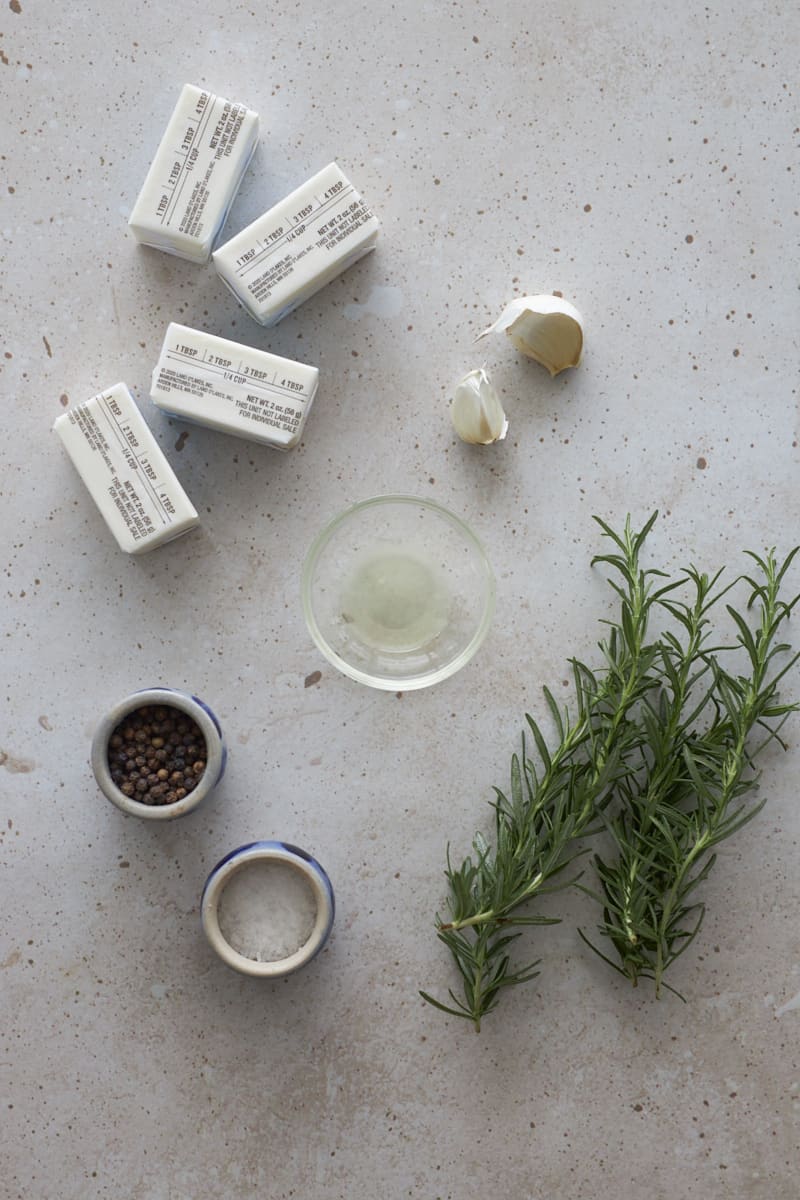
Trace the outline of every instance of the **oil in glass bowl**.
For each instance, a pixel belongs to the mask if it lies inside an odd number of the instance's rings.
[[[494,579],[481,542],[463,521],[434,502],[407,496],[383,496],[364,501],[345,511],[325,527],[308,552],[303,575],[303,604],[308,627],[317,646],[339,670],[360,682],[387,690],[411,690],[431,685],[453,674],[470,660],[486,636],[494,608]]]

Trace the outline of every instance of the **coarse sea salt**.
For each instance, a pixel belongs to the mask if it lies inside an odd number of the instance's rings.
[[[217,918],[221,933],[231,947],[245,957],[258,962],[278,961],[290,957],[306,944],[313,930],[317,915],[317,905],[313,890],[301,872],[290,864],[279,861],[255,861],[240,867],[223,889],[218,904]]]

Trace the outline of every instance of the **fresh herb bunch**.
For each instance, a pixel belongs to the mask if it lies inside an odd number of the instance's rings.
[[[612,939],[630,979],[651,975],[660,987],[663,971],[692,938],[682,928],[687,914],[703,915],[687,898],[714,863],[704,854],[758,810],[734,805],[755,783],[744,775],[755,753],[746,746],[753,725],[766,726],[769,740],[778,735],[768,722],[784,719],[795,706],[777,704],[777,685],[792,663],[768,680],[771,662],[786,649],[774,636],[793,606],[779,601],[780,584],[795,552],[778,568],[773,555],[754,558],[765,579],[761,585],[749,580],[762,610],[761,628],[753,635],[742,616],[730,607],[741,645],[750,656],[751,676],[731,676],[707,646],[710,608],[729,590],[691,568],[678,580],[639,565],[641,549],[658,515],[654,513],[638,534],[627,519],[622,535],[595,517],[615,550],[592,560],[613,568],[609,583],[620,600],[619,616],[600,645],[604,666],[597,673],[575,658],[571,662],[575,693],[574,713],[560,708],[547,687],[543,693],[559,742],[551,749],[534,718],[526,717],[536,757],[529,756],[524,736],[521,756],[512,757],[510,796],[495,788],[493,846],[476,833],[470,855],[456,868],[447,854],[448,920],[437,919],[437,935],[452,954],[461,979],[461,996],[449,990],[450,1005],[421,992],[429,1003],[480,1028],[481,1019],[495,1008],[504,988],[535,978],[540,960],[512,966],[510,949],[523,926],[558,922],[530,911],[534,899],[577,881],[561,874],[577,856],[576,842],[604,826],[612,832],[620,857],[611,865],[597,857],[604,908],[603,933]],[[685,637],[669,632],[650,638],[651,617],[666,614],[676,619]],[[693,603],[675,601],[670,593],[688,582],[695,588]],[[677,837],[673,825],[688,827],[685,836]],[[664,820],[663,806],[675,817],[671,825]],[[665,897],[659,908],[653,899],[659,892]]]
[[[747,609],[757,606],[759,622],[754,632],[733,605],[725,605],[736,627],[736,645],[750,671],[734,676],[705,645],[709,630],[708,612],[732,586],[712,594],[720,573],[711,580],[692,569],[686,574],[694,587],[693,604],[662,600],[663,605],[682,627],[683,641],[668,631],[661,640],[662,685],[654,695],[643,699],[637,719],[645,734],[641,771],[622,780],[617,790],[618,811],[606,822],[617,855],[611,862],[596,854],[594,859],[602,894],[584,888],[603,905],[602,935],[610,940],[619,960],[614,963],[581,933],[584,940],[607,962],[636,985],[641,977],[653,980],[657,997],[663,987],[675,991],[664,980],[665,971],[695,938],[703,921],[704,905],[694,897],[716,861],[712,849],[754,817],[766,802],[755,798],[758,782],[752,763],[763,748],[779,735],[780,728],[797,704],[778,702],[778,684],[799,657],[795,655],[773,672],[773,661],[791,648],[777,639],[781,628],[800,596],[787,603],[780,599],[781,584],[797,548],[779,566],[772,551],[763,558],[748,551],[761,577],[744,576],[752,591]],[[750,737],[757,726],[765,736],[754,746]]]

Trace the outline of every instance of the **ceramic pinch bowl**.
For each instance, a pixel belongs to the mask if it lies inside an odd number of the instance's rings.
[[[317,955],[328,939],[334,921],[335,903],[331,882],[322,866],[307,852],[291,844],[278,841],[258,841],[237,848],[222,859],[209,874],[201,897],[201,923],[210,945],[227,965],[240,973],[262,979],[278,979],[297,971]]]
[[[227,750],[220,723],[211,709],[197,697],[181,691],[165,687],[155,687],[133,693],[117,704],[103,717],[94,734],[91,751],[91,764],[98,785],[106,797],[124,813],[148,820],[169,820],[184,816],[196,809],[219,782],[225,770]],[[186,794],[173,802],[144,803],[122,790],[123,785],[112,777],[113,765],[109,758],[118,749],[111,744],[121,724],[140,709],[168,709],[170,714],[190,718],[198,728],[205,744],[205,767]]]

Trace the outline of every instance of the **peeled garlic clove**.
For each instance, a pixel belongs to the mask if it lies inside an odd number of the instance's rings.
[[[461,439],[470,444],[491,444],[506,437],[508,422],[493,384],[485,368],[478,368],[465,375],[456,386],[450,410],[452,422],[456,432]]]
[[[581,315],[571,303],[553,295],[539,295],[519,298],[509,303],[497,321],[478,336],[481,338],[492,332],[505,331],[518,350],[547,368],[553,377],[566,368],[576,366],[580,363],[583,347],[583,331]]]

